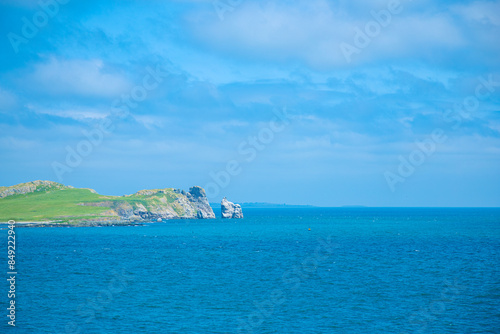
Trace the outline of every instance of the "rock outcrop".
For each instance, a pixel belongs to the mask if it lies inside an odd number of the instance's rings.
[[[197,218],[202,219],[211,219],[215,218],[215,214],[210,206],[207,198],[204,189],[198,186],[190,187],[189,193],[186,194],[189,201],[193,204],[196,209],[197,213],[196,214]]]
[[[119,216],[125,219],[136,221],[144,220],[157,221],[180,218],[185,219],[214,219],[215,215],[209,203],[203,188],[196,186],[190,188],[189,192],[185,192],[184,190],[168,188],[164,189],[142,190],[132,195],[124,196],[130,198],[140,198],[143,202],[132,202],[131,204],[127,202],[116,201],[114,209]]]
[[[6,187],[0,187],[0,198],[3,198],[14,195],[19,195],[45,191],[56,190],[69,189],[74,187],[64,185],[56,182],[50,181],[42,181],[39,180],[18,184],[14,186]]]
[[[222,218],[228,218],[226,219],[235,218],[243,218],[243,215],[241,207],[239,204],[235,204],[229,201],[224,197],[221,202],[221,208]]]

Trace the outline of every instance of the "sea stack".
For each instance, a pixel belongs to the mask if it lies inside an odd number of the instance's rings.
[[[243,218],[243,215],[241,207],[239,204],[235,204],[229,201],[224,197],[221,202],[221,208],[222,218],[228,218],[226,219],[235,218]]]
[[[204,189],[198,186],[194,186],[189,189],[189,191],[186,195],[189,201],[196,207],[197,211],[197,219],[211,219],[215,218],[215,214],[210,206],[207,198]]]

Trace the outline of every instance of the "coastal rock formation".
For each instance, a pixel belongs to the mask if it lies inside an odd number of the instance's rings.
[[[117,196],[109,196],[101,195],[91,189],[83,188],[75,188],[51,181],[33,181],[8,187],[0,187],[0,221],[6,221],[12,219],[19,221],[35,221],[59,223],[74,225],[94,225],[138,223],[150,221],[159,221],[171,219],[214,219],[215,215],[202,188],[197,186],[191,187],[188,192],[182,190],[170,188],[142,190],[131,195]],[[23,209],[32,206],[35,210],[27,211]],[[61,203],[61,197],[66,200]]]
[[[243,218],[243,215],[241,207],[239,204],[235,204],[231,202],[230,202],[224,197],[221,202],[221,208],[222,218]]]
[[[124,196],[131,198],[139,197],[143,200],[140,202],[124,203],[120,201],[116,203],[114,208],[118,215],[124,219],[136,221],[141,220],[153,220],[157,221],[180,218],[187,219],[214,219],[215,215],[212,209],[209,205],[204,189],[198,186],[190,187],[189,193],[183,190],[168,188],[164,189],[142,190],[132,195]]]
[[[211,219],[215,218],[215,214],[210,206],[207,198],[204,189],[198,186],[190,187],[189,193],[186,194],[189,201],[193,204],[196,209],[197,213],[196,214],[196,218],[203,219]]]

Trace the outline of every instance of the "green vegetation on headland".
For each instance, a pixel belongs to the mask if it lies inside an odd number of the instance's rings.
[[[59,224],[82,225],[96,225],[127,224],[168,219],[191,218],[216,218],[208,203],[204,190],[199,187],[192,187],[189,192],[171,188],[147,190],[142,190],[132,195],[120,196],[108,196],[97,194],[93,189],[75,188],[51,181],[33,181],[9,187],[0,187],[0,222],[11,220],[18,222],[51,222]]]

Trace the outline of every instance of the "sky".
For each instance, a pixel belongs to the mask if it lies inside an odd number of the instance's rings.
[[[323,0],[287,1],[212,0],[154,1],[0,0],[0,185],[8,186],[33,180],[50,180],[78,187],[95,188],[100,194],[123,195],[146,189],[171,187],[185,189],[197,184],[205,188],[210,201],[216,202],[225,196],[235,202],[263,202],[328,206],[500,206],[500,1]]]

